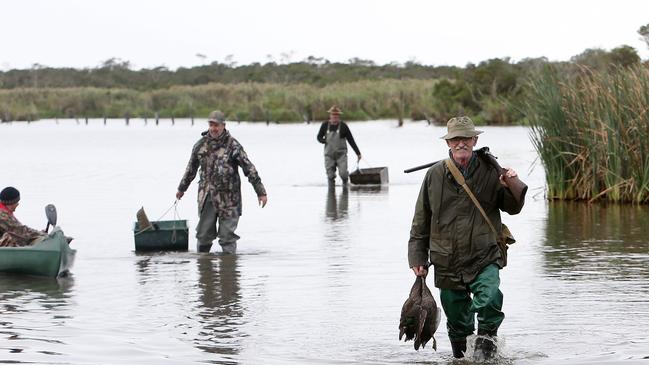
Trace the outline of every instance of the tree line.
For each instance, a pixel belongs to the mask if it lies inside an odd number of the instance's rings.
[[[31,69],[0,71],[0,119],[5,120],[34,120],[42,118],[91,117],[120,118],[124,116],[139,117],[158,115],[162,117],[182,117],[203,116],[213,108],[223,108],[230,119],[285,122],[318,120],[325,117],[324,112],[330,104],[336,103],[346,107],[346,120],[358,120],[387,118],[425,120],[440,124],[453,115],[464,114],[473,116],[478,124],[499,124],[504,125],[527,123],[521,106],[526,97],[525,84],[546,65],[553,65],[566,80],[577,76],[584,65],[594,72],[643,65],[637,51],[629,46],[621,46],[611,50],[588,49],[564,62],[553,62],[543,58],[529,58],[514,62],[508,58],[496,58],[463,67],[423,65],[413,61],[402,64],[378,65],[371,61],[355,58],[346,63],[331,62],[322,58],[311,57],[299,62],[280,64],[273,62],[242,65],[214,62],[208,65],[170,70],[164,67],[134,70],[129,62],[113,58],[95,68],[81,69],[48,67],[35,64]],[[645,25],[638,32],[649,43],[649,28]]]

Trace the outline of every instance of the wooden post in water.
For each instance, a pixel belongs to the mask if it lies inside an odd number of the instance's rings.
[[[107,122],[107,118],[104,114],[103,119],[103,123],[105,126]]]
[[[173,114],[171,117],[172,126],[175,125],[175,120]]]
[[[130,116],[128,112],[126,112],[124,116],[125,118],[125,122],[128,127],[130,120]]]
[[[85,125],[88,125],[88,118],[86,115],[85,120]]]
[[[159,112],[156,111],[155,114],[155,125],[157,126],[159,123]]]

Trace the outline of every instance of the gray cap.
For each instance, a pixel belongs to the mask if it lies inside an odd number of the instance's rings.
[[[225,117],[224,113],[219,110],[215,110],[211,112],[208,117],[208,122],[216,122],[225,123]]]
[[[476,129],[473,121],[469,117],[463,116],[461,117],[455,117],[450,119],[447,123],[447,134],[439,138],[442,139],[450,139],[459,137],[468,138],[476,136],[484,132]]]

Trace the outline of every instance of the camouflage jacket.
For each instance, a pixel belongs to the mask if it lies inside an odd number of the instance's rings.
[[[46,233],[33,229],[20,223],[11,212],[4,210],[0,203],[0,247],[6,247],[27,246],[33,244],[36,239],[46,236]]]
[[[439,288],[462,290],[471,283],[482,269],[493,262],[502,268],[504,263],[497,245],[497,238],[477,208],[463,188],[457,183],[443,161],[435,164],[428,171],[422,184],[416,206],[411,228],[408,249],[409,266],[426,266],[429,260],[434,267],[435,286]],[[514,215],[520,213],[524,201],[518,202],[509,189],[500,184],[498,172],[480,157],[473,159],[465,174],[466,183],[478,200],[495,227],[501,227],[500,210]]]
[[[265,196],[266,192],[256,169],[248,157],[240,143],[226,130],[218,137],[214,138],[207,134],[200,139],[194,146],[185,173],[180,182],[178,190],[182,192],[186,191],[200,169],[198,199],[199,215],[209,195],[219,217],[228,218],[239,217],[242,213],[241,184],[238,167],[242,169],[258,196]]]

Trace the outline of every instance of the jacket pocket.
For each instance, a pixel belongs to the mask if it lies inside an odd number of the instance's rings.
[[[431,240],[429,249],[430,253],[430,258],[431,264],[437,268],[449,268],[451,261],[451,240],[443,240]]]

